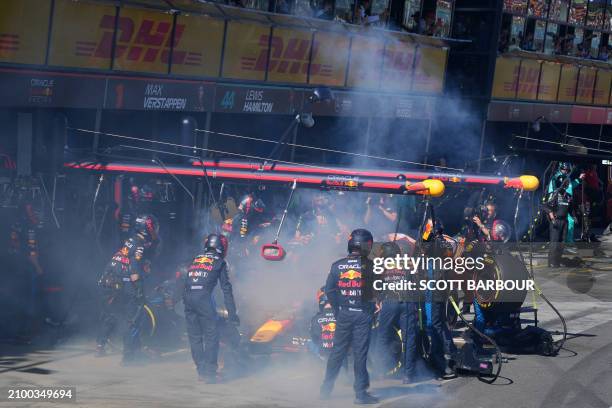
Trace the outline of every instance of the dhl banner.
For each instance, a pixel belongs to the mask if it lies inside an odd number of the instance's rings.
[[[441,93],[444,86],[444,77],[446,68],[447,54],[447,49],[422,46],[417,49],[412,90],[425,93]]]
[[[262,24],[254,23],[245,23],[234,21],[229,21],[228,23],[225,41],[225,51],[223,61],[223,77],[229,78],[240,79],[257,80],[261,81],[265,80],[269,46],[270,40],[270,27]]]
[[[558,102],[575,102],[578,73],[579,70],[577,66],[572,65],[568,64],[564,64],[562,67],[560,83],[559,84]]]
[[[380,85],[385,44],[383,38],[372,37],[354,36],[351,45],[348,77],[347,82],[348,87],[361,88],[378,89]]]
[[[586,105],[609,105],[611,96],[610,89],[612,85],[612,70],[587,66],[580,66],[570,63],[563,63],[551,61],[542,61],[529,58],[518,58],[498,57],[497,59],[492,93],[492,97],[502,99],[536,100],[547,102],[576,103]],[[537,87],[537,93],[533,93]]]
[[[132,71],[163,73],[167,73],[169,65],[169,53],[172,34],[173,17],[169,14],[128,7],[121,7],[118,22],[115,49],[114,69]]]
[[[537,96],[538,83],[540,72],[540,62],[535,60],[523,60],[520,67],[518,84],[517,97],[519,99],[535,100]]]
[[[381,89],[391,91],[410,91],[411,85],[413,66],[416,47],[410,43],[399,41],[388,41],[385,48],[382,75]]]
[[[310,51],[312,40],[312,33],[308,30],[284,28],[274,28],[272,38],[270,42],[270,56],[268,68],[268,80],[275,82],[283,82],[300,83],[305,84],[307,81],[310,56]]]
[[[179,14],[100,1],[77,0],[0,0],[0,62],[19,63],[104,70],[111,70],[183,75],[207,78],[219,77],[285,83],[355,87],[396,92],[442,93],[448,49],[429,46],[420,47],[400,36],[364,35],[359,29],[339,31],[310,30],[300,27],[271,27],[264,23],[242,20],[229,20],[201,14]]]
[[[538,88],[538,100],[543,101],[555,102],[557,99],[557,94],[559,81],[561,70],[561,64],[546,61],[541,64],[541,70]]]
[[[492,97],[494,98],[507,99],[515,99],[518,83],[518,77],[521,60],[516,58],[497,57],[493,84]]]
[[[223,45],[224,21],[205,16],[189,15],[178,15],[174,38],[174,46],[172,56],[171,72],[177,74],[216,77],[219,73]]]
[[[0,62],[31,64],[44,64],[46,53],[49,22],[49,17],[51,10],[51,0],[1,0],[0,5]]]
[[[595,86],[594,93],[593,103],[597,105],[608,105],[609,101],[610,86],[612,85],[612,71],[600,69],[597,72],[597,77]]]
[[[109,69],[111,65],[113,33],[115,28],[116,8],[110,5],[95,4],[82,2],[75,2],[71,0],[55,0],[53,22],[49,55],[49,64],[59,66],[105,69]]]
[[[349,36],[336,33],[319,31],[315,33],[314,40],[314,44],[309,81],[310,84],[337,86],[345,86],[346,71],[350,42]]]
[[[593,94],[597,73],[597,69],[588,67],[581,67],[578,78],[578,84],[576,94],[576,102],[583,104],[592,104],[593,98]]]

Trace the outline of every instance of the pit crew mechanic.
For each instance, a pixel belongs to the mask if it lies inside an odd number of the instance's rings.
[[[367,392],[369,385],[369,376],[367,368],[367,359],[374,308],[372,285],[373,275],[371,262],[366,258],[372,249],[373,241],[372,233],[363,229],[356,229],[350,235],[348,242],[348,256],[337,261],[332,266],[325,287],[325,292],[336,316],[336,328],[333,348],[328,360],[324,382],[321,387],[320,395],[323,400],[329,398],[343,361],[346,357],[350,347],[353,351],[355,380],[353,387],[356,395],[355,404],[373,404],[378,403],[378,399]]]
[[[225,259],[228,247],[228,241],[223,235],[211,234],[205,238],[203,245],[203,251],[194,258],[191,264],[186,270],[184,276],[180,277],[178,284],[183,292],[187,330],[192,355],[197,371],[199,379],[210,384],[217,382],[219,339],[218,317],[212,293],[218,281],[224,296],[225,306],[228,312],[228,319],[230,323],[238,326],[240,322],[236,310],[231,283],[228,274],[228,268]]]
[[[408,384],[414,381],[417,357],[418,357],[417,348],[418,314],[416,298],[410,291],[396,290],[384,290],[378,320],[380,357],[385,371],[391,368],[392,363],[388,351],[391,346],[395,325],[400,326],[404,352],[402,361],[403,373],[402,383]],[[397,283],[416,277],[409,273],[407,269],[402,269],[397,267],[385,269],[382,276],[385,283]],[[387,242],[382,245],[382,256],[386,258],[393,258],[400,253],[400,249],[396,242]]]
[[[105,356],[105,347],[112,332],[120,320],[125,319],[128,324],[123,337],[123,357],[122,364],[129,365],[139,360],[141,323],[145,300],[143,282],[150,269],[147,258],[153,253],[149,249],[155,246],[159,235],[159,226],[156,219],[150,215],[141,215],[136,218],[132,236],[126,240],[121,249],[116,252],[100,277],[98,284],[103,293],[103,302],[101,317],[101,327],[97,337],[96,356]]]
[[[475,214],[472,218],[472,220],[478,228],[477,235],[479,241],[490,241],[494,223],[497,219],[497,206],[495,202],[491,200],[487,200],[484,205],[485,209],[484,214]]]
[[[584,173],[580,174],[579,179],[571,179],[572,168],[570,164],[565,162],[559,164],[559,171],[554,175],[549,184],[547,197],[542,206],[542,210],[547,216],[549,223],[549,236],[550,244],[548,258],[548,266],[553,267],[559,267],[561,263],[564,249],[564,242],[568,241],[573,242],[574,218],[570,211],[575,189],[585,177]]]
[[[446,301],[449,294],[447,291],[437,290],[428,290],[425,292],[426,308],[430,308],[431,312],[432,340],[431,351],[435,367],[439,372],[439,377],[445,379],[455,378],[456,374],[452,366],[452,357],[456,351],[451,332],[446,322]],[[448,244],[444,237],[444,228],[442,222],[438,219],[433,219],[429,218],[426,222],[423,228],[422,239],[424,243],[423,248],[424,254],[431,257],[443,257],[447,256],[449,251]],[[427,266],[424,275],[431,281],[442,281],[447,279],[445,270],[436,269],[431,264]]]

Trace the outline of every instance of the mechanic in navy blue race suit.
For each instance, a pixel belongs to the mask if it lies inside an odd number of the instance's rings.
[[[223,236],[211,233],[204,241],[204,251],[195,257],[182,280],[186,323],[191,352],[200,380],[210,384],[217,382],[217,377],[219,341],[219,320],[213,297],[213,291],[219,281],[224,297],[225,306],[228,312],[228,319],[230,323],[239,326],[239,321],[233,295],[232,286],[229,279],[227,263],[224,259],[228,245],[227,239]]]
[[[367,392],[369,385],[369,377],[366,364],[370,338],[370,334],[375,304],[373,297],[373,272],[372,263],[366,258],[372,249],[373,241],[372,233],[363,229],[357,229],[351,233],[348,243],[348,256],[337,261],[332,265],[325,287],[325,292],[336,316],[336,327],[333,347],[327,363],[325,378],[320,390],[322,399],[328,399],[347,353],[350,347],[353,351],[354,361],[354,390],[356,394],[355,404],[373,404],[378,403],[378,399]]]
[[[382,294],[382,303],[378,318],[379,348],[383,366],[386,371],[393,368],[394,363],[389,352],[395,331],[395,327],[399,327],[401,331],[401,337],[404,344],[404,353],[402,362],[403,372],[403,383],[408,384],[414,381],[417,357],[418,309],[417,302],[410,298],[406,291],[399,290],[395,291],[385,290]],[[410,280],[414,278],[406,269],[392,268],[384,271],[382,275],[382,281],[386,283],[400,283],[405,280]],[[385,242],[382,246],[382,258],[394,258],[401,253],[400,248],[395,242]]]
[[[437,291],[427,290],[425,294],[426,302],[426,309],[429,308],[431,317],[431,352],[434,365],[439,372],[439,376],[444,379],[448,379],[456,377],[456,373],[452,366],[453,362],[453,357],[456,352],[456,347],[454,344],[452,334],[446,322],[446,302],[449,295],[447,291]],[[438,258],[446,258],[450,256],[448,242],[444,239],[443,232],[443,225],[439,219],[428,219],[423,230],[424,253],[427,257]],[[446,274],[444,269],[433,269],[433,262],[429,262],[425,272],[428,280],[441,280],[446,279]]]
[[[104,303],[102,307],[101,326],[97,339],[96,356],[105,356],[105,346],[112,332],[120,319],[126,319],[128,324],[123,340],[123,364],[127,365],[135,362],[139,356],[140,346],[140,333],[145,301],[143,282],[149,270],[149,258],[158,240],[158,230],[159,226],[155,218],[150,215],[141,215],[136,218],[132,236],[126,240],[121,249],[117,251],[105,269],[98,283],[103,292]]]

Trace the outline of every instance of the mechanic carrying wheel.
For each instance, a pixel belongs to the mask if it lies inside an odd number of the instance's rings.
[[[348,243],[348,256],[337,261],[332,265],[325,287],[325,292],[336,316],[336,326],[333,349],[327,363],[325,378],[320,391],[321,400],[329,398],[340,369],[350,347],[353,351],[354,359],[354,388],[356,395],[355,404],[373,404],[378,403],[378,399],[367,392],[369,385],[369,377],[367,369],[367,359],[374,308],[372,288],[373,275],[371,262],[366,258],[372,249],[373,241],[372,233],[364,229],[356,229],[351,233]]]

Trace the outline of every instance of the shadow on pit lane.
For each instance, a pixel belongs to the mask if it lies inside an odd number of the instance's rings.
[[[0,367],[5,367],[12,366],[26,361],[28,360],[24,357],[3,357],[5,358],[0,358]]]
[[[44,375],[48,375],[53,373],[56,371],[47,369],[36,367],[32,367],[30,368],[20,369],[19,371],[24,373],[33,374]]]
[[[46,364],[53,360],[33,361],[27,358],[21,357],[8,357],[4,358],[0,361],[0,374],[7,372],[15,371],[32,374],[44,375],[48,375],[54,373],[54,370],[45,369],[37,366],[41,365]]]
[[[500,375],[494,383],[487,383],[487,385],[496,386],[506,386],[514,384],[514,382],[511,378],[505,377]]]
[[[43,348],[37,345],[29,344],[19,344],[0,342],[0,350],[3,352],[0,356],[0,374],[12,372],[19,372],[40,375],[50,375],[56,371],[40,367],[46,364],[64,359],[76,357],[83,355],[91,354],[92,350],[85,348],[66,346],[62,348],[70,353],[65,356],[57,356],[54,352],[52,348]]]
[[[514,384],[514,381],[510,378],[499,375],[497,379],[492,383],[484,380],[490,380],[489,376],[481,378],[475,374],[466,372],[462,372],[460,378],[472,379],[486,383],[487,385],[496,386],[506,386]],[[516,358],[511,358],[507,360],[516,360]]]
[[[399,386],[377,387],[372,389],[372,393],[378,397],[383,402],[388,399],[404,396],[411,394],[423,394],[427,393],[430,394],[436,392],[440,389],[440,384],[419,384],[414,386]]]
[[[578,356],[578,353],[565,347],[562,347],[557,356],[554,357],[556,358],[572,358]],[[571,339],[571,337],[569,337],[566,339]]]
[[[572,271],[567,274],[566,281],[566,285],[572,292],[580,294],[584,294],[588,293],[592,289],[594,284],[596,280],[591,270],[585,268]],[[596,270],[598,270],[592,267],[589,269]]]

